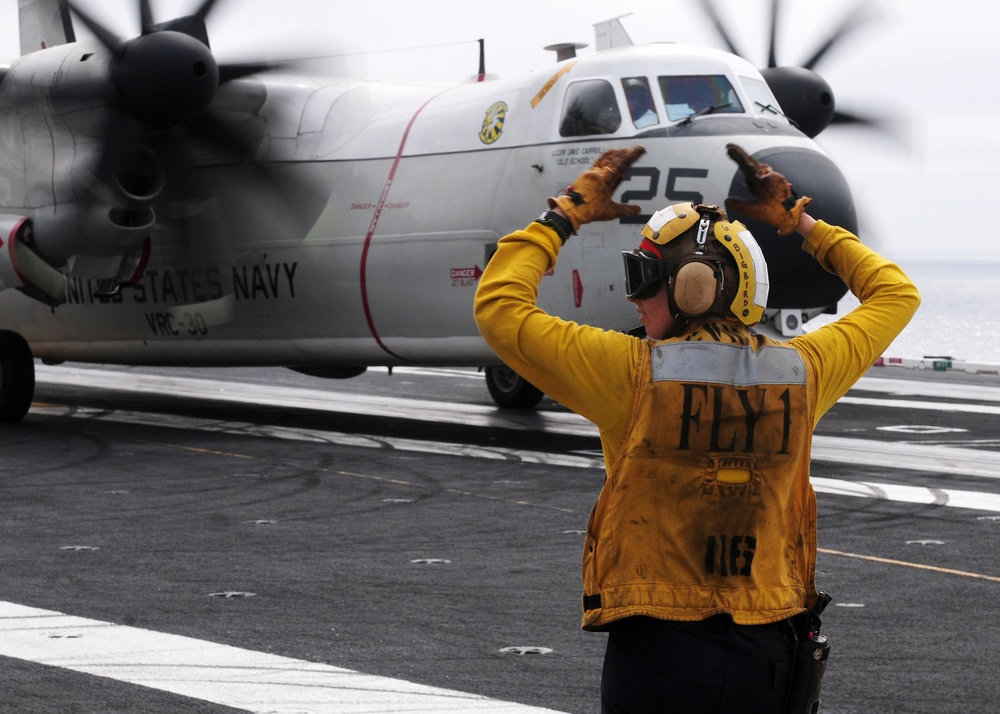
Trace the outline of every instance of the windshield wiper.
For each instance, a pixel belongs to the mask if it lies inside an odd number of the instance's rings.
[[[782,112],[777,109],[776,107],[771,104],[765,104],[759,101],[755,101],[755,104],[763,110],[768,111],[779,116],[784,116]]]
[[[728,103],[709,106],[686,117],[679,122],[678,126],[685,126],[692,123],[693,119],[705,115],[710,114],[722,109],[732,106],[731,102]]]
[[[771,104],[766,104],[756,101],[755,104],[763,110],[772,112],[774,114],[785,118],[793,127],[800,128],[798,123],[793,119],[783,113]]]

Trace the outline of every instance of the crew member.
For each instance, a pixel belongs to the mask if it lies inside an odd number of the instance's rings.
[[[808,197],[795,201],[785,178],[731,144],[728,151],[746,174],[753,200],[729,199],[726,206],[777,227],[783,236],[796,231],[804,237],[803,248],[826,268],[841,277],[862,304],[830,325],[780,343],[750,329],[762,317],[768,287],[765,261],[749,231],[716,206],[681,204],[657,212],[643,229],[640,246],[624,253],[626,297],[634,303],[649,339],[564,321],[535,306],[541,275],[554,267],[563,243],[585,223],[636,214],[639,207],[615,203],[611,197],[629,166],[645,152],[642,148],[608,150],[532,224],[503,238],[481,279],[474,307],[479,330],[500,358],[526,380],[599,426],[607,475],[588,524],[583,556],[583,628],[609,632],[601,689],[602,713],[774,713],[783,711],[790,669],[789,623],[815,604],[816,498],[809,481],[810,441],[816,421],[861,377],[908,322],[919,304],[919,292],[899,268],[862,244],[855,235],[807,215]]]

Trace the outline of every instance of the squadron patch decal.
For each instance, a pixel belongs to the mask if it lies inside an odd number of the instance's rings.
[[[491,106],[487,111],[483,121],[482,128],[479,134],[480,140],[485,144],[491,144],[497,141],[502,134],[506,115],[508,107],[504,101],[498,101]]]

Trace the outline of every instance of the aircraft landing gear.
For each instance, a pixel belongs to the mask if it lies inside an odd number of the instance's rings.
[[[503,408],[520,409],[532,409],[540,402],[544,394],[537,388],[508,367],[504,365],[487,367],[485,371],[487,386],[490,393],[497,405]]]
[[[25,340],[15,332],[0,330],[0,422],[19,422],[27,413],[32,403],[35,381],[34,363],[30,348]]]

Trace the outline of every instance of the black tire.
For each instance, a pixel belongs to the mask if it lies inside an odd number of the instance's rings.
[[[513,409],[533,409],[540,402],[544,395],[542,391],[537,388],[508,367],[504,366],[488,366],[485,371],[487,386],[491,396],[499,407]]]
[[[0,330],[0,422],[18,422],[25,416],[30,408],[33,397],[35,382],[34,362],[30,348],[25,340],[17,333]]]

